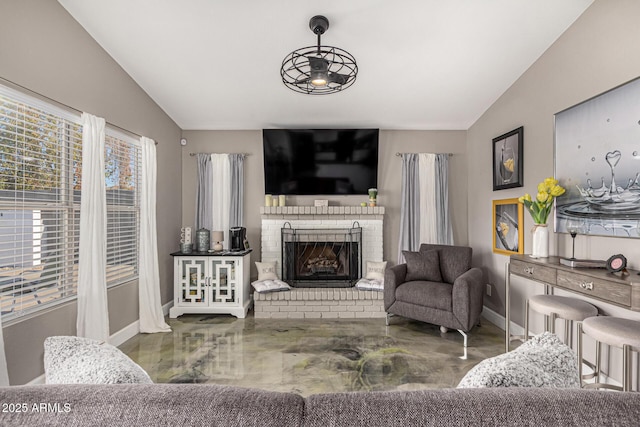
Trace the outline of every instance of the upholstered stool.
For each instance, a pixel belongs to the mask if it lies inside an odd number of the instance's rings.
[[[565,342],[571,347],[572,338],[571,340],[570,328],[572,325],[572,321],[580,322],[589,317],[597,316],[598,312],[597,308],[588,302],[575,298],[552,295],[537,295],[530,297],[526,302],[524,331],[526,341],[529,337],[529,309],[550,317],[550,326],[545,328],[545,330],[555,334],[555,322],[556,318],[565,319]]]
[[[585,388],[603,388],[624,391],[631,391],[631,351],[638,351],[640,348],[640,322],[633,320],[623,318],[604,316],[586,318],[582,323],[578,325],[578,361],[579,369],[581,372],[582,350],[582,333],[595,339],[597,343],[597,349],[595,369],[595,374],[596,382],[584,385]],[[603,383],[599,383],[600,346],[603,343],[623,349],[623,383],[622,387]]]

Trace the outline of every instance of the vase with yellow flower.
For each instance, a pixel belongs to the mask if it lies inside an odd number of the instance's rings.
[[[549,234],[547,221],[553,206],[554,199],[565,193],[565,189],[559,185],[557,180],[552,177],[548,177],[538,185],[536,196],[534,200],[528,193],[519,198],[519,202],[523,204],[532,217],[535,223],[532,232],[532,251],[531,256],[536,258],[541,257],[548,257],[549,245]]]

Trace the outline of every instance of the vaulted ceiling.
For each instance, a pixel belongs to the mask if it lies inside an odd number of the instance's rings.
[[[90,0],[57,0],[182,129],[256,129],[278,127],[374,127],[389,129],[468,129],[493,102],[580,16],[593,0],[339,0],[326,0],[317,4],[303,0]],[[279,71],[284,57],[294,49],[315,44],[316,40],[308,25],[310,17],[319,14],[326,16],[331,24],[322,39],[323,44],[340,47],[355,56],[360,69],[355,84],[342,92],[323,96],[312,96],[293,92],[282,83]]]

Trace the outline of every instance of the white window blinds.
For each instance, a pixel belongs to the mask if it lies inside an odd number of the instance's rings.
[[[107,130],[105,145],[105,169],[107,208],[107,285],[114,285],[137,277],[138,267],[140,190],[141,149],[139,143],[125,136],[116,135],[113,131]]]
[[[67,299],[76,294],[77,258],[80,195],[79,184],[82,133],[78,116],[64,114],[10,91],[1,91],[0,96],[0,305],[4,317],[16,317]]]
[[[0,303],[3,319],[18,317],[76,297],[82,163],[82,128],[79,115],[0,85]],[[107,287],[137,278],[138,270],[139,212],[139,194],[141,158],[141,149],[137,140],[108,127],[105,145],[105,176],[107,199]]]

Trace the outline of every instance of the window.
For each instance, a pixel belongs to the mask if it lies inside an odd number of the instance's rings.
[[[140,194],[139,190],[141,161],[141,149],[139,143],[123,135],[119,137],[113,130],[107,130],[105,145],[105,169],[107,212],[107,286],[124,282],[136,277],[138,273],[138,261],[140,209]]]
[[[0,85],[0,303],[3,319],[15,318],[75,298],[77,291],[77,277],[82,161],[82,128],[79,115]],[[111,286],[137,277],[139,214],[140,150],[136,140],[107,128],[105,155],[105,179],[107,190],[107,285]]]

